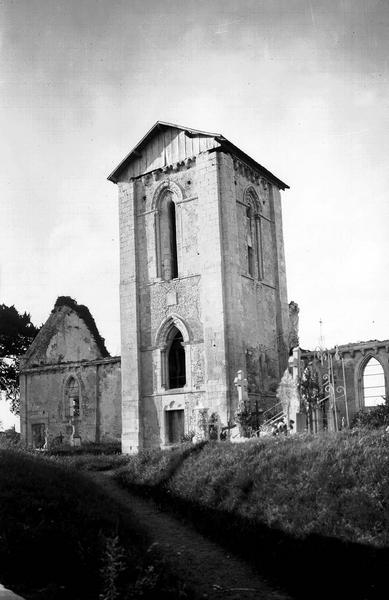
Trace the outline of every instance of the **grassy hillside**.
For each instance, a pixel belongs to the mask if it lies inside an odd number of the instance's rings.
[[[389,558],[389,436],[385,432],[354,431],[313,437],[295,436],[253,440],[243,444],[217,443],[184,450],[146,452],[130,459],[128,464],[117,471],[116,478],[125,487],[155,496],[164,507],[185,515],[203,532],[253,562],[265,577],[289,590],[293,597],[304,599],[334,597],[335,591],[340,596],[356,599],[382,598],[382,587],[386,585],[386,571]]]
[[[169,487],[172,492],[186,499],[196,498],[197,502],[220,509],[238,513],[243,516],[284,530],[300,537],[313,533],[340,538],[349,541],[366,543],[381,546],[389,546],[389,434],[370,433],[361,436],[346,434],[329,435],[307,439],[279,438],[275,440],[255,441],[242,445],[224,445],[209,446],[196,456],[190,456],[173,477]]]
[[[302,537],[312,533],[336,537],[344,540],[389,547],[389,435],[381,432],[358,431],[311,437],[281,437],[253,440],[244,444],[207,444],[200,451],[148,452],[132,458],[127,466],[120,470],[118,477],[124,485],[139,484],[153,487],[164,482],[175,496],[205,506],[231,512]]]
[[[27,598],[51,599],[72,598],[72,600],[92,598],[103,600],[140,597],[147,586],[148,561],[156,558],[146,553],[149,543],[139,525],[132,520],[127,511],[123,512],[113,499],[85,476],[70,468],[62,467],[55,462],[19,451],[0,450],[0,582],[17,591]],[[153,589],[148,589],[149,598],[177,598],[174,588],[164,589],[164,573]]]

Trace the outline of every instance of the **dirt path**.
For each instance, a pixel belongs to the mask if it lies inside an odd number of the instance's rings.
[[[255,599],[272,600],[290,600],[290,596],[285,593],[272,589],[269,584],[262,579],[245,563],[199,533],[187,524],[160,510],[152,500],[141,498],[122,489],[112,480],[108,473],[95,473],[90,476],[124,507],[136,517],[149,534],[153,544],[157,544],[166,561],[181,580],[186,582],[188,586],[197,592],[199,598],[206,598],[214,600],[251,600]]]

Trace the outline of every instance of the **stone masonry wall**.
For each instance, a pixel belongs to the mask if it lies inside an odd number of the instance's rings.
[[[226,389],[224,335],[224,310],[222,302],[220,230],[215,157],[207,153],[196,158],[189,166],[142,177],[128,184],[123,184],[121,193],[122,269],[123,276],[121,285],[122,313],[123,412],[127,415],[123,420],[124,426],[139,417],[143,432],[138,441],[140,445],[164,445],[164,410],[185,407],[186,427],[189,431],[193,409],[201,400],[226,417]],[[187,358],[187,383],[185,388],[177,390],[162,390],[160,349],[157,344],[157,334],[161,325],[170,316],[181,318],[187,327],[190,339],[185,347]],[[156,231],[158,227],[158,196],[167,190],[172,194],[176,208],[178,279],[163,281],[159,276]],[[136,406],[136,386],[130,384],[137,372],[139,379],[139,407]],[[136,433],[132,433],[132,444],[123,441],[124,447],[136,446]],[[139,340],[138,353],[130,348],[132,339]],[[130,254],[128,247],[133,248],[136,243],[136,253]],[[134,296],[139,300],[134,308]],[[131,408],[131,418],[127,412],[127,408]],[[129,218],[134,224],[134,230],[129,223]],[[130,198],[129,187],[133,194]],[[135,254],[138,258],[135,266]]]
[[[32,442],[32,425],[44,422],[48,435],[48,439],[50,443],[62,437],[64,443],[69,443],[72,430],[69,419],[65,413],[65,391],[66,383],[70,377],[74,377],[79,383],[80,395],[80,415],[76,428],[82,442],[94,442],[116,440],[120,439],[121,429],[121,395],[120,372],[120,358],[88,363],[71,363],[49,367],[30,369],[22,373],[22,403],[21,426],[22,440],[29,446]]]
[[[236,407],[233,380],[238,370],[243,368],[248,380],[248,389],[251,399],[259,401],[260,408],[265,409],[276,402],[275,391],[281,375],[287,364],[287,355],[284,346],[288,334],[285,266],[278,262],[279,256],[283,259],[282,224],[273,222],[281,217],[278,203],[276,214],[272,204],[271,184],[256,176],[240,162],[225,154],[218,154],[220,165],[220,191],[222,199],[223,229],[223,252],[225,257],[224,274],[224,285],[227,301],[227,322],[229,381],[233,405],[230,412],[235,413]],[[253,277],[248,273],[245,192],[249,189],[255,190],[261,206],[261,218],[263,278],[258,278],[258,268]]]
[[[276,401],[274,392],[287,362],[286,343],[288,333],[285,272],[279,194],[268,181],[249,173],[229,155],[216,151],[206,151],[190,160],[145,174],[127,182],[125,173],[119,187],[121,253],[122,390],[123,450],[131,453],[143,446],[165,445],[166,441],[165,423],[167,410],[185,410],[185,431],[191,430],[195,408],[201,406],[216,414],[225,426],[235,416],[236,392],[233,381],[238,369],[248,370],[249,389],[253,397],[260,397],[264,403]],[[184,340],[187,370],[186,387],[172,390],[165,389],[163,378],[163,337],[161,330],[170,318],[185,330]],[[249,185],[253,185],[262,205],[263,278],[251,277],[247,272],[244,193]],[[175,202],[178,278],[168,281],[161,280],[161,260],[167,260],[167,247],[159,219],[164,218],[158,206],[158,200],[165,193]]]
[[[380,341],[373,340],[369,342],[352,343],[339,346],[339,356],[343,358],[347,401],[348,412],[350,421],[356,412],[364,408],[363,389],[362,380],[364,367],[372,356],[379,362],[383,369],[385,378],[385,383],[386,397],[389,398],[389,340]],[[335,350],[332,348],[334,379],[335,377],[336,404],[338,412],[338,420],[341,424],[342,418],[346,424],[347,418],[344,392],[339,387],[344,385],[342,362],[335,358]],[[319,384],[324,385],[323,376],[326,376],[328,371],[328,361],[323,361],[323,365],[315,352],[301,350],[301,357],[302,365],[312,364],[314,372],[318,374]]]

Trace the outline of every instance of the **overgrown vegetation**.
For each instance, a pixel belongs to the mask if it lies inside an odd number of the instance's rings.
[[[107,471],[121,467],[125,465],[130,461],[131,457],[127,455],[115,454],[99,454],[77,453],[70,453],[66,455],[60,454],[43,454],[42,457],[65,466],[70,467],[79,471]]]
[[[111,441],[102,443],[100,442],[83,442],[81,446],[72,446],[68,444],[52,444],[48,446],[47,454],[61,456],[76,456],[88,454],[91,455],[102,455],[121,454],[121,441],[113,440]]]
[[[89,310],[85,305],[78,304],[76,300],[68,296],[61,296],[57,298],[54,307],[53,312],[58,308],[65,306],[72,308],[84,322],[92,334],[101,352],[103,357],[108,357],[109,355],[107,348],[106,350],[105,342],[98,331],[96,323]]]
[[[383,432],[357,432],[318,436],[294,436],[254,440],[238,445],[227,443],[206,445],[196,452],[181,451],[177,450],[173,453],[153,451],[143,453],[130,459],[128,465],[116,475],[122,483],[155,486],[167,481],[169,491],[182,499],[195,501],[199,504],[241,515],[270,526],[281,529],[300,537],[313,533],[382,546],[389,545],[389,435]]]
[[[160,558],[147,551],[150,543],[141,528],[117,504],[112,498],[85,476],[42,458],[19,451],[0,450],[0,581],[30,599],[71,598],[75,600],[94,598],[104,600],[137,598],[142,597],[155,598],[187,598],[182,593],[182,586],[160,564]],[[148,576],[151,567],[156,574],[150,583]]]
[[[296,436],[256,439],[243,444],[211,443],[188,450],[169,452],[150,451],[131,458],[128,465],[118,470],[115,477],[124,487],[154,496],[165,508],[183,514],[205,533],[254,562],[263,574],[301,598],[312,598],[312,588],[306,585],[309,579],[319,577],[320,568],[328,574],[315,584],[315,598],[327,598],[331,593],[333,583],[336,579],[338,592],[354,598],[382,598],[380,586],[385,584],[385,565],[389,558],[389,435],[382,431],[354,430],[350,432],[317,436]],[[358,572],[358,579],[350,577],[351,570]]]
[[[19,364],[20,356],[24,354],[31,343],[39,331],[39,328],[35,327],[31,321],[30,315],[26,312],[20,314],[15,307],[2,304],[0,306],[0,392],[3,392],[10,405],[11,411],[18,415],[19,411]]]
[[[133,485],[154,488],[161,485],[167,484],[177,471],[180,466],[192,455],[198,454],[208,443],[204,441],[197,444],[183,444],[172,449],[161,450],[157,449],[152,449],[143,451],[136,455],[127,456],[127,465],[123,468],[118,470],[115,478],[125,486],[129,486]]]
[[[352,420],[351,426],[354,427],[373,429],[377,429],[383,427],[389,427],[389,404],[384,404],[372,408],[366,409],[366,408],[359,411],[355,414]]]
[[[14,427],[10,428],[0,432],[0,448],[18,448],[20,445],[20,433],[16,431]]]

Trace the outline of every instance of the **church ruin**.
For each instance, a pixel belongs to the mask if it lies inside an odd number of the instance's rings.
[[[288,364],[296,383],[308,367],[320,396],[307,408],[302,392],[286,410],[294,424],[293,431],[337,430],[349,425],[356,411],[380,405],[389,397],[389,340],[344,345],[324,352],[311,352],[298,349],[298,305],[287,300],[280,192],[289,187],[221,135],[158,122],[107,178],[119,187],[120,242],[121,357],[110,357],[89,310],[68,297],[59,297],[50,316],[21,362],[21,434],[25,444],[39,448],[58,442],[75,446],[89,442],[121,441],[123,452],[132,453],[144,448],[171,446],[185,439],[201,439],[199,428],[216,440],[236,423],[239,385],[244,387],[244,398],[258,425],[279,418],[277,389],[284,373],[285,388]]]
[[[120,357],[110,357],[89,310],[69,297],[59,297],[56,302],[53,310],[23,358],[20,367],[20,412],[21,438],[26,445],[36,448],[45,448],[57,444],[75,446],[91,442],[99,443],[120,441],[121,433],[121,392]]]

